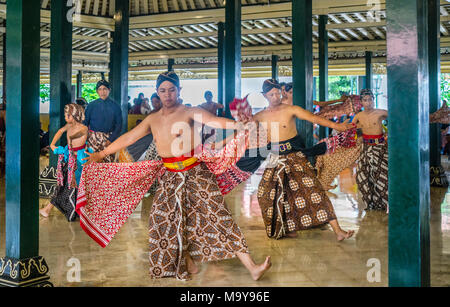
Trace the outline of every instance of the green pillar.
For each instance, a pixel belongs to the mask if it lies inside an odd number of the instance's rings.
[[[0,285],[9,286],[51,285],[48,281],[48,268],[43,257],[39,257],[39,202],[38,189],[39,167],[39,74],[40,52],[40,2],[33,0],[16,0],[7,2],[6,25],[7,36],[6,65],[7,87],[6,91],[8,106],[6,113],[6,149],[6,175],[5,179],[6,219],[5,227],[6,237],[6,256],[0,259]]]
[[[365,53],[366,71],[365,82],[366,80],[365,87],[367,89],[372,89],[373,87],[373,71],[372,62],[373,52],[371,51],[366,51]]]
[[[328,15],[320,15],[319,18],[319,101],[328,101],[328,33],[326,28],[328,21]],[[319,138],[322,139],[328,137],[328,128],[321,126],[319,130]]]
[[[67,6],[65,1],[53,1],[51,4],[51,31],[50,62],[50,119],[49,123],[50,143],[58,130],[65,125],[64,112],[65,105],[71,103],[72,95],[72,23],[68,20],[67,15],[71,7]],[[50,155],[50,166],[56,167],[58,157],[51,152]],[[59,145],[64,146],[67,144],[65,135],[59,140]]]
[[[115,24],[115,30],[113,36],[113,42],[111,46],[111,75],[110,80],[112,89],[110,95],[113,101],[121,105],[122,115],[122,133],[127,132],[128,128],[128,56],[129,34],[129,0],[115,0],[115,12],[114,16]]]
[[[3,39],[2,46],[3,53],[2,60],[3,66],[2,79],[2,103],[5,104],[6,100],[6,68],[5,70],[6,64],[6,30],[2,38]],[[3,21],[2,25],[6,28],[6,21]]]
[[[388,109],[389,153],[389,286],[430,286],[430,252],[429,223],[430,190],[429,179],[429,92],[427,18],[427,0],[388,0],[386,4],[387,20],[387,68],[389,105]]]
[[[292,42],[293,83],[293,97],[294,104],[303,108],[309,111],[313,110],[312,94],[313,70],[312,26],[312,0],[297,0],[292,2],[292,33],[293,37]],[[297,121],[297,127],[298,131],[303,138],[306,147],[313,147],[313,124],[306,121]]]
[[[272,75],[272,79],[278,80],[278,59],[279,59],[277,55],[272,55],[271,60]]]
[[[168,61],[168,71],[174,71],[173,67],[174,65],[174,60],[173,58],[169,58]]]
[[[219,22],[218,25],[218,80],[218,102],[222,104],[224,104],[224,79],[225,81],[224,68],[225,63],[224,54],[224,33],[225,27],[223,22]],[[218,112],[218,116],[223,116],[224,114],[223,109],[219,109]]]
[[[357,92],[358,96],[361,92],[361,90],[365,88],[366,81],[366,77],[364,76],[358,76],[358,81]]]
[[[430,107],[429,114],[436,112],[440,107],[440,78],[441,74],[440,67],[440,2],[437,0],[428,0],[429,21],[428,27],[429,69],[429,81],[430,87],[429,91]],[[445,172],[441,165],[441,157],[440,153],[441,145],[440,124],[430,124],[430,174],[431,186],[442,187],[448,187],[447,177],[446,177]]]
[[[225,84],[226,84],[224,97],[225,111],[225,117],[231,118],[231,115],[229,105],[235,97],[241,97],[241,0],[227,0],[225,7],[225,68]]]
[[[78,71],[77,75],[76,94],[77,94],[76,98],[81,97],[82,97],[82,71]]]

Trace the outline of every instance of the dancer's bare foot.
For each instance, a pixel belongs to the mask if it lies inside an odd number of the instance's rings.
[[[271,264],[271,260],[270,256],[267,256],[265,261],[263,264],[257,265],[252,269],[250,271],[251,274],[253,279],[256,281],[260,279],[269,268],[270,270]]]
[[[44,209],[40,209],[39,212],[43,217],[48,217],[49,215],[49,213]]]
[[[348,239],[353,236],[354,232],[353,230],[345,231],[341,229],[341,230],[336,233],[337,240],[339,241],[343,241],[344,239]]]
[[[187,269],[190,274],[197,274],[199,271],[198,267],[193,260],[190,255],[189,256],[187,253],[186,258]]]
[[[293,238],[294,238],[298,237],[298,233],[295,231],[291,232],[286,233],[286,237]]]

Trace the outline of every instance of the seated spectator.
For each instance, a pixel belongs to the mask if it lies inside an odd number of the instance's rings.
[[[158,111],[162,108],[162,104],[160,99],[156,92],[151,97],[152,111],[149,113],[153,113]]]
[[[151,108],[150,103],[148,98],[144,98],[143,103],[141,105],[141,114],[145,114],[146,115],[150,113],[152,109]]]

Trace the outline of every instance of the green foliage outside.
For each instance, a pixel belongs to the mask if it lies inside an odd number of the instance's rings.
[[[332,100],[340,98],[342,92],[357,94],[357,76],[329,76],[329,100]],[[442,74],[441,79],[441,99],[445,99],[450,107],[450,74]],[[83,84],[82,93],[83,98],[90,102],[98,98],[95,87],[96,87],[96,83],[89,83],[87,84]],[[49,101],[50,93],[50,84],[40,84],[40,94],[41,102],[44,103]],[[319,78],[317,78],[316,89],[316,97],[318,101],[318,97],[318,90]]]
[[[450,74],[442,74],[441,77],[441,98],[442,100],[446,100],[448,105],[450,106]]]
[[[82,84],[82,96],[89,102],[90,102],[98,98],[98,96],[96,92],[96,83],[90,83],[86,84]],[[41,103],[49,102],[50,98],[50,85],[48,84],[40,84],[40,99]]]
[[[83,84],[82,87],[82,97],[85,98],[88,103],[99,98],[97,93],[96,90],[96,83],[90,83],[86,84]]]

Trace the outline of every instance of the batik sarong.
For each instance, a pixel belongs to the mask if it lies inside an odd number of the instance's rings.
[[[367,209],[372,210],[388,210],[388,146],[387,141],[383,135],[371,136],[363,135],[364,141],[362,152],[358,162],[356,179],[358,187],[362,195],[363,202]]]
[[[223,260],[235,257],[237,252],[248,252],[244,237],[237,225],[233,220],[230,212],[227,208],[214,175],[205,164],[201,163],[187,170],[166,171],[160,179],[160,185],[156,193],[150,215],[149,246],[150,274],[152,278],[173,277],[183,280],[188,278],[185,253],[189,253],[193,260],[199,262]],[[163,159],[164,163],[169,160]],[[182,160],[178,159],[176,163]]]
[[[442,107],[437,111],[432,114],[430,114],[429,121],[430,119],[430,123],[450,124],[450,109],[446,103],[444,103]]]
[[[75,221],[78,216],[76,212],[77,186],[81,176],[82,170],[82,166],[86,162],[82,160],[87,157],[85,151],[86,145],[76,148],[70,148],[67,146],[63,147],[59,146],[53,152],[58,155],[57,174],[57,183],[55,191],[50,201],[50,203],[56,207],[66,217],[68,221]]]
[[[79,186],[76,211],[80,216],[80,225],[85,232],[102,247],[106,247],[137,206],[149,189],[156,178],[160,178],[166,171],[162,161],[155,161],[154,160],[131,163],[93,163],[84,167]],[[195,153],[195,157],[204,162],[207,167],[217,178],[233,166],[240,157],[239,154],[243,152],[248,144],[248,132],[238,132],[236,137],[219,150],[210,150],[204,146],[203,151]],[[226,186],[226,181],[221,183]],[[238,148],[244,145],[244,149]]]
[[[319,112],[314,114],[323,117],[327,119],[339,118],[344,115],[355,114],[362,110],[362,105],[360,101],[360,95],[350,95],[345,102],[330,105],[323,107],[321,107]]]
[[[258,199],[267,233],[268,237],[278,239],[282,238],[287,233],[310,228],[327,223],[332,220],[336,219],[334,209],[330,201],[317,178],[313,167],[302,152],[291,152],[284,155],[274,155],[264,173],[258,189]]]
[[[333,188],[331,185],[335,178],[345,169],[354,165],[359,158],[362,148],[362,139],[360,138],[355,146],[348,148],[342,147],[337,149],[331,154],[322,155],[318,156],[316,161],[315,168],[317,172],[317,177],[320,182],[325,190]]]
[[[94,153],[95,152],[99,152],[106,148],[107,146],[111,144],[109,138],[111,134],[112,133],[107,133],[89,130],[87,142],[88,147],[92,149]],[[109,163],[114,161],[115,157],[114,155],[109,155],[109,156],[104,157],[103,162]]]

